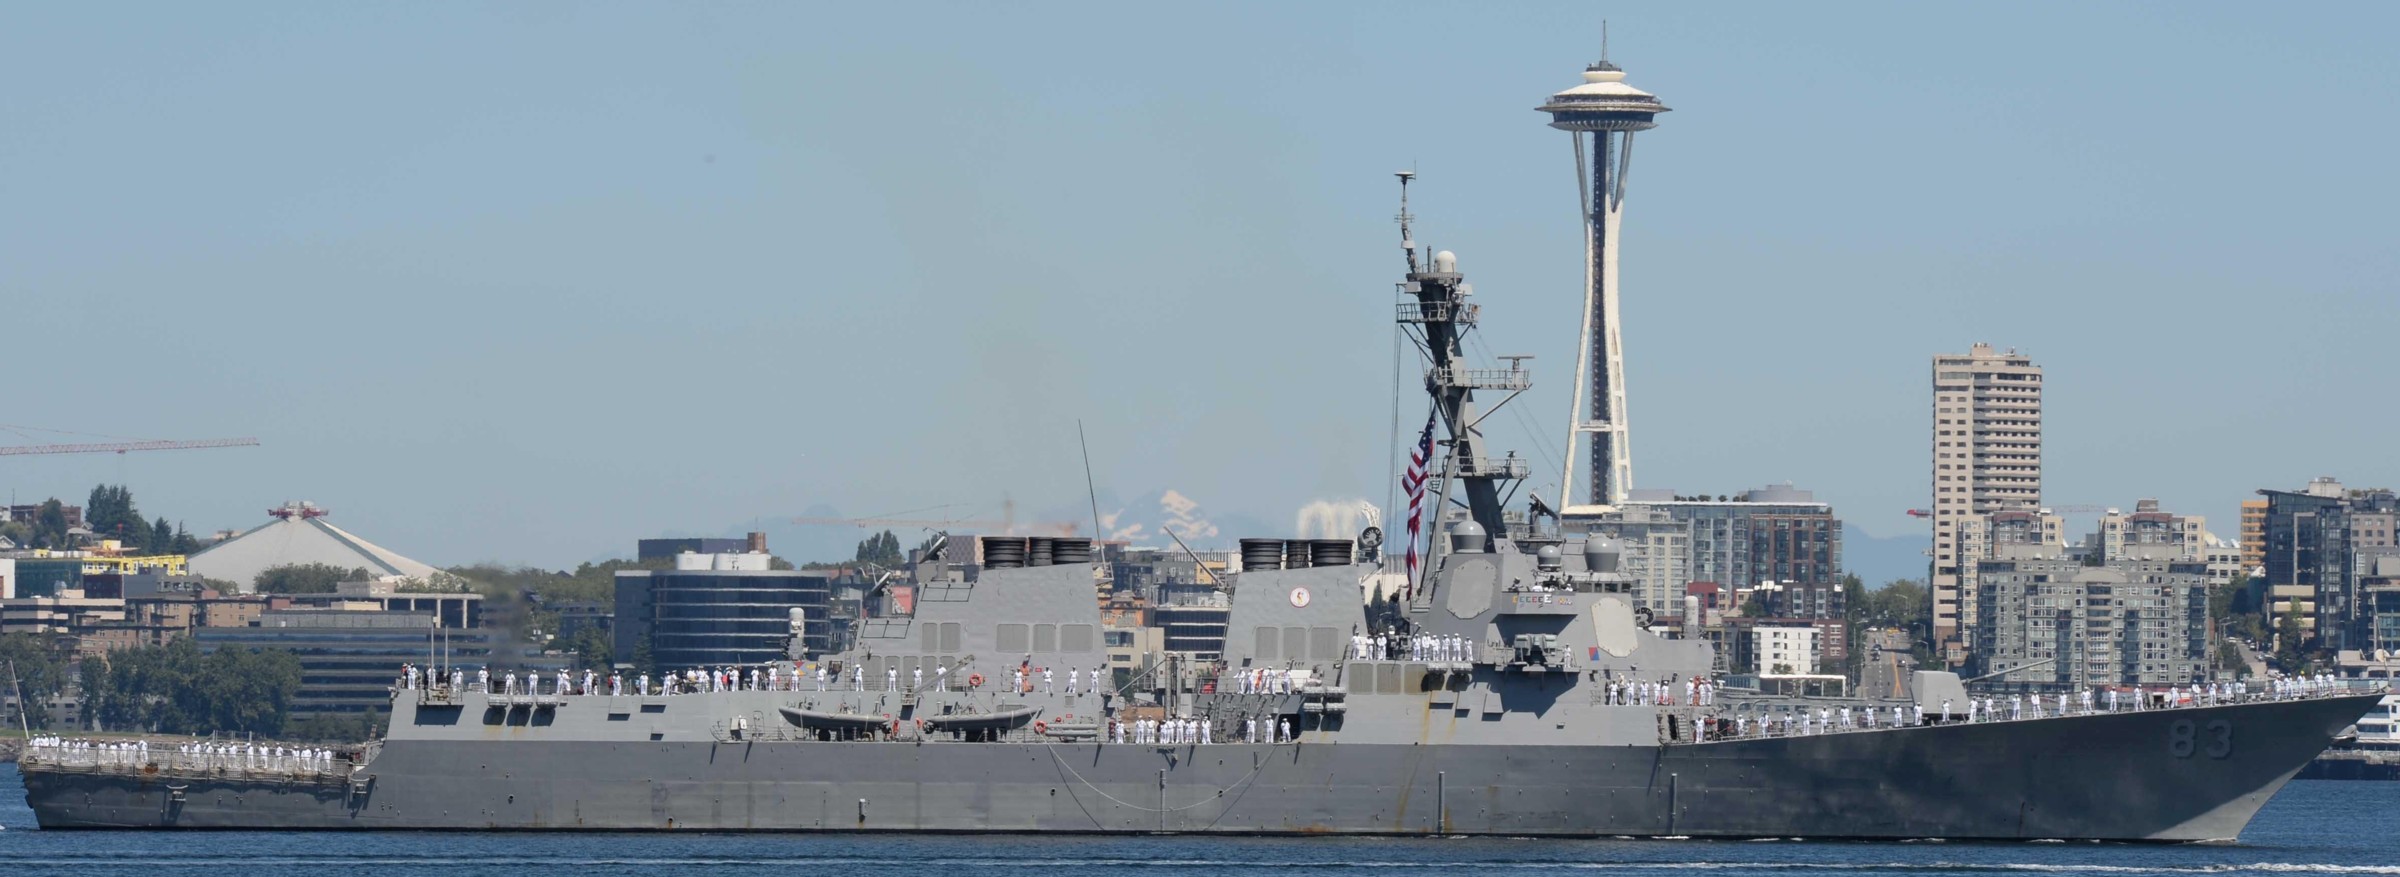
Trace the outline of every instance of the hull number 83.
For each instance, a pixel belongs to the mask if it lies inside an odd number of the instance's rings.
[[[2168,748],[2171,755],[2177,758],[2190,758],[2199,753],[2213,759],[2223,759],[2230,756],[2233,746],[2233,731],[2229,720],[2219,718],[2197,723],[2190,719],[2179,719],[2171,724],[2168,737]]]

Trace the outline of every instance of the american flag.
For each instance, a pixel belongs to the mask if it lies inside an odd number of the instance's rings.
[[[1419,546],[1425,483],[1427,479],[1427,468],[1432,448],[1435,423],[1435,412],[1429,412],[1428,419],[1418,441],[1412,450],[1410,462],[1402,480],[1403,486],[1408,495],[1407,542],[1405,554],[1406,589],[1412,597],[1420,560]]]

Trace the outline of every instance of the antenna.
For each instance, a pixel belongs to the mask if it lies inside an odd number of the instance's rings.
[[[1174,532],[1171,526],[1162,525],[1160,529],[1168,534],[1195,564],[1197,571],[1208,575],[1214,585],[1221,586],[1225,583],[1181,540],[1179,535]]]
[[[1396,172],[1400,185],[1400,211],[1396,218],[1401,230],[1403,247],[1406,254],[1409,273],[1418,273],[1419,267],[1416,248],[1411,228],[1413,216],[1408,210],[1408,186],[1416,174],[1414,170]]]
[[[1094,527],[1093,536],[1096,542],[1104,538],[1097,509],[1096,491],[1091,472],[1088,449],[1088,442],[1085,438],[1082,421],[1078,419],[1078,435],[1087,481],[1087,494],[1090,498]],[[1094,564],[1098,563],[1099,552],[1094,554]]]
[[[19,680],[16,665],[13,659],[9,663],[11,680],[20,719],[20,729],[25,741],[30,744],[30,735],[28,705],[25,700]]]
[[[1608,55],[1608,22],[1604,19],[1602,23],[1602,43],[1601,62],[1603,66],[1609,64]]]

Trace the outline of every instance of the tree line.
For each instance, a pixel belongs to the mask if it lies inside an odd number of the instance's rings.
[[[203,547],[201,541],[187,531],[183,524],[162,517],[146,521],[127,486],[101,484],[92,489],[83,509],[83,525],[98,539],[113,539],[141,554],[191,554]],[[61,549],[74,548],[64,504],[54,496],[39,505],[30,520],[0,522],[0,535],[25,548]]]
[[[301,664],[288,650],[223,648],[204,654],[192,638],[180,638],[162,646],[137,647],[82,660],[79,672],[85,718],[104,730],[191,735],[222,733],[279,736],[284,733],[291,702],[301,686]]]

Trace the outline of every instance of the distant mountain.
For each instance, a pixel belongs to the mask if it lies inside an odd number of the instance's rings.
[[[1869,588],[1875,588],[1895,579],[1924,580],[1928,572],[1930,536],[1925,534],[1910,534],[1882,537],[1876,537],[1845,521],[1843,532],[1843,561],[1848,571],[1859,576]]]

